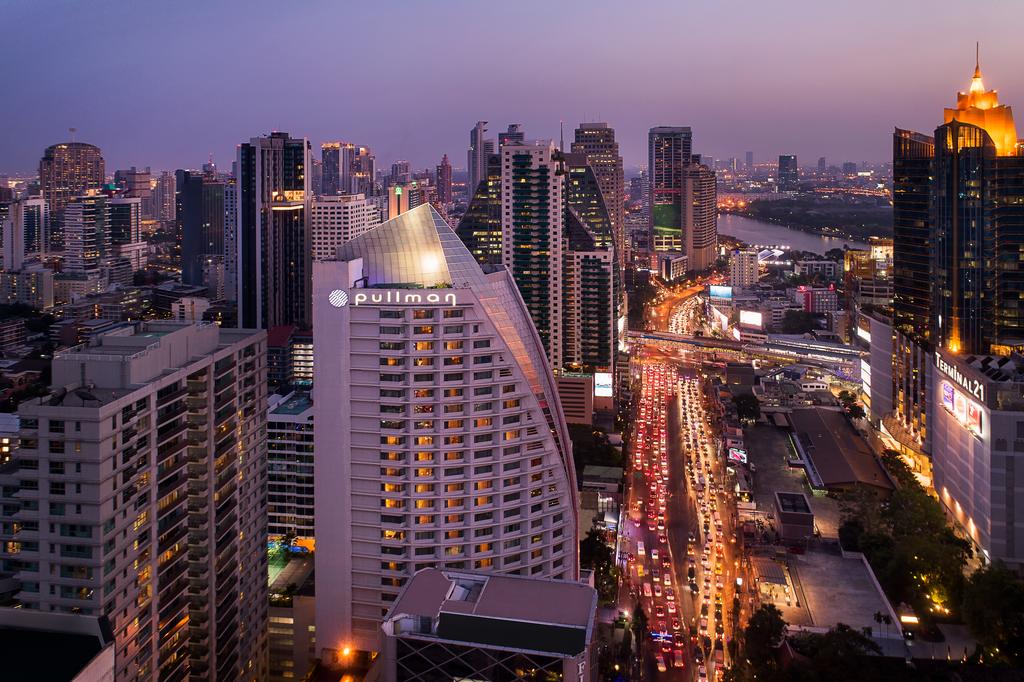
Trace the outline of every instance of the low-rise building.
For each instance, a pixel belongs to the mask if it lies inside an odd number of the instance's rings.
[[[382,622],[383,649],[368,679],[380,682],[410,682],[452,679],[510,680],[523,679],[522,671],[530,670],[535,679],[552,679],[567,682],[591,682],[599,679],[591,647],[597,604],[597,592],[593,587],[579,582],[430,569],[419,571],[406,585]]]
[[[839,270],[839,263],[831,260],[803,260],[794,262],[794,274],[803,276],[814,275],[820,275],[828,279],[835,279]]]

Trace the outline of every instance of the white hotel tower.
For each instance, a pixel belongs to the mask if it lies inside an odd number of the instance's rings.
[[[317,655],[329,660],[347,650],[377,650],[380,623],[404,584],[415,572],[428,567],[492,571],[505,574],[575,580],[578,576],[575,474],[566,424],[541,342],[511,275],[502,266],[485,273],[454,232],[428,203],[382,224],[339,248],[336,260],[314,263],[315,430],[316,606]]]

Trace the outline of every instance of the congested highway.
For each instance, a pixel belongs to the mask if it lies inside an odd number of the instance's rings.
[[[718,446],[706,411],[701,377],[692,361],[647,350],[643,361],[632,452],[628,519],[622,535],[627,552],[627,572],[632,596],[643,608],[648,620],[647,667],[644,676],[656,675],[666,679],[701,680],[718,678],[726,658],[725,645],[734,630],[735,537],[731,506],[723,483],[725,472],[718,458]]]

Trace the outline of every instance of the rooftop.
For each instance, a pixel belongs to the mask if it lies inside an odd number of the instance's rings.
[[[776,498],[780,509],[784,512],[791,512],[808,514],[812,513],[806,497],[802,493],[784,492],[776,492]]]
[[[288,415],[292,416],[301,414],[313,406],[313,401],[310,392],[301,391],[297,391],[281,399],[271,410],[271,414],[280,415]]]
[[[426,569],[417,573],[405,587],[389,613],[388,622],[410,617],[429,619],[433,626],[431,631],[399,626],[395,634],[409,633],[503,648],[519,649],[573,655],[583,650],[589,640],[597,603],[597,592],[584,583],[522,577]]]
[[[795,436],[820,476],[823,484],[827,488],[853,485],[858,483],[888,490],[893,487],[884,470],[871,451],[868,445],[855,431],[841,412],[827,409],[794,409],[789,416]]]

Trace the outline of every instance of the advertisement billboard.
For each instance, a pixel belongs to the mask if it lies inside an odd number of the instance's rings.
[[[594,374],[594,397],[613,397],[613,387],[612,374],[598,372]]]
[[[714,285],[709,285],[709,296],[712,298],[716,298],[731,299],[733,295],[732,287],[728,286]]]
[[[747,464],[748,460],[747,450],[739,448],[729,448],[728,453],[728,460],[738,462],[743,464]]]
[[[979,437],[982,435],[982,410],[980,405],[972,400],[948,381],[942,381],[941,386],[942,395],[941,400],[943,408],[949,413],[966,429]]]
[[[763,328],[763,317],[762,313],[755,311],[740,310],[739,315],[739,325],[747,327],[753,327],[759,329]]]

